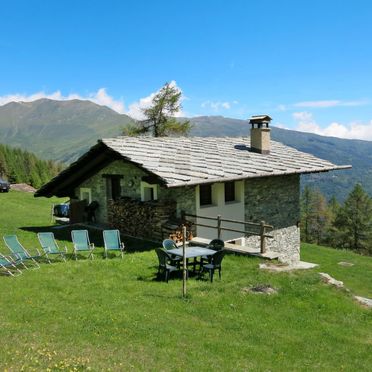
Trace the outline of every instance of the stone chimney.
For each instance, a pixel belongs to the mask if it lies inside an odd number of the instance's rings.
[[[251,124],[251,151],[263,154],[269,154],[271,146],[270,145],[270,131],[269,124],[271,120],[272,120],[270,116],[266,115],[254,115],[249,120],[249,124]]]

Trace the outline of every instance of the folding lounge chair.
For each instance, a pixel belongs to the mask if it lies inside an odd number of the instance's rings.
[[[34,264],[35,268],[40,268],[40,266],[36,260],[42,256],[39,250],[37,249],[36,248],[37,254],[38,255],[31,255],[22,245],[18,240],[17,236],[15,235],[5,235],[7,236],[3,236],[4,241],[7,246],[16,259],[15,263],[16,262],[21,261],[21,264],[27,269],[28,269],[26,265],[25,266],[24,261],[30,261]]]
[[[7,274],[11,276],[17,276],[22,274],[22,271],[17,268],[16,266],[18,263],[13,261],[5,256],[1,254],[0,255],[0,266],[5,272]],[[18,262],[21,263],[21,261]]]
[[[109,251],[120,251],[121,255],[121,258],[123,258],[124,249],[125,249],[124,243],[121,242],[120,237],[120,232],[117,230],[104,230],[103,233],[104,244],[105,254],[105,258],[107,258],[108,252]]]
[[[50,255],[59,255],[62,260],[66,262],[66,258],[67,250],[66,245],[64,251],[60,249],[56,241],[55,242],[54,234],[51,232],[40,232],[42,233],[38,233],[38,239],[40,243],[46,257],[49,263],[51,263],[49,256]]]
[[[75,257],[76,261],[78,252],[88,251],[89,253],[88,258],[94,259],[93,253],[94,247],[94,243],[90,243],[89,238],[88,231],[86,230],[73,230],[72,229],[71,234],[73,245],[73,253]]]

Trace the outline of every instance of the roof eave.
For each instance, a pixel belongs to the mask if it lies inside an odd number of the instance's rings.
[[[320,169],[305,170],[282,172],[268,173],[264,174],[264,173],[248,175],[240,176],[228,177],[212,179],[197,180],[188,182],[180,182],[172,184],[166,184],[166,188],[173,188],[187,186],[195,186],[203,184],[207,184],[224,182],[237,181],[254,178],[274,177],[276,176],[309,174],[314,173],[322,173],[331,171],[340,170],[350,169],[353,167],[350,165],[340,165],[342,166],[337,166]]]

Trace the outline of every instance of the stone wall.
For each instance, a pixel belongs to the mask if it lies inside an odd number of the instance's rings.
[[[117,175],[121,175],[124,177],[120,180],[121,188],[121,195],[125,197],[129,197],[140,200],[141,196],[140,187],[141,179],[146,173],[132,164],[119,160],[111,162],[112,163],[81,184],[75,191],[76,196],[80,197],[80,188],[91,188],[92,200],[98,201],[99,207],[96,213],[97,221],[101,223],[107,223],[108,219],[108,211],[107,209],[108,201],[106,186],[106,178],[102,177],[104,174]]]
[[[184,211],[190,214],[196,214],[196,186],[188,186],[184,187],[172,188],[168,189],[164,187],[159,187],[159,200],[175,200],[177,203],[177,217],[180,218],[181,216],[181,212]]]
[[[97,222],[102,223],[107,223],[114,227],[119,229],[122,233],[134,236],[146,238],[153,240],[162,240],[161,233],[161,225],[169,220],[175,220],[181,218],[181,211],[185,211],[192,214],[196,214],[196,204],[195,187],[190,187],[174,188],[168,189],[163,186],[157,185],[157,190],[158,200],[151,202],[141,202],[141,181],[143,176],[147,175],[145,172],[134,165],[121,160],[117,160],[98,172],[90,178],[82,183],[75,191],[76,196],[80,197],[80,188],[90,188],[92,200],[99,202],[99,207],[96,213]],[[124,177],[120,181],[122,198],[118,201],[114,201],[108,198],[107,191],[106,178],[102,175],[119,175]]]
[[[249,179],[245,181],[245,221],[259,222],[263,219],[267,224],[274,225],[274,230],[269,233],[275,237],[273,239],[267,238],[267,249],[279,253],[279,261],[287,263],[294,263],[299,261],[300,257],[300,232],[298,225],[300,218],[300,179],[299,175],[290,175],[286,176],[268,177],[263,178]],[[257,248],[261,247],[259,237],[253,236],[246,239],[246,244]]]

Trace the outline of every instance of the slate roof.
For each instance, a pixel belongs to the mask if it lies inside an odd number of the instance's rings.
[[[340,166],[300,151],[277,142],[271,141],[271,152],[267,155],[257,153],[250,151],[250,138],[214,137],[183,137],[179,138],[169,137],[158,138],[148,137],[117,137],[100,140],[102,143],[125,159],[136,164],[162,179],[168,187],[176,187],[188,185],[270,176],[293,174],[315,173],[334,170],[352,168],[348,165]]]

